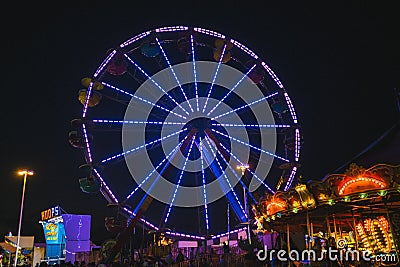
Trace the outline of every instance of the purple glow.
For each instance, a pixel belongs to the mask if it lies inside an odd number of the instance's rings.
[[[187,128],[185,128],[181,130],[168,135],[161,138],[157,139],[145,144],[129,150],[124,152],[108,158],[101,161],[101,163],[104,163],[111,160],[115,159],[133,152],[146,147],[153,144],[160,142],[164,140],[180,133],[187,130]]]
[[[194,112],[192,107],[186,95],[178,78],[172,66],[171,65],[169,60],[161,44],[158,39],[159,38],[155,38],[156,41],[169,67],[169,68],[171,71],[185,99],[188,104],[191,111],[192,112]]]
[[[292,183],[296,173],[297,169],[297,168],[298,167],[294,166],[288,180],[284,189],[284,191],[287,191]]]
[[[86,116],[87,111],[88,107],[89,101],[93,87],[93,81],[89,83],[88,90],[86,92],[86,96],[84,104],[83,112],[82,117],[85,118]]]
[[[225,52],[225,50],[227,46],[227,44],[225,44],[222,51],[217,67],[213,77],[213,79],[209,89],[205,104],[202,111],[204,113],[208,103],[209,98],[215,82],[217,76],[219,71],[220,66],[222,62],[223,57]]]
[[[116,120],[107,120],[99,119],[95,119],[91,121],[95,123],[103,123],[122,124],[144,124],[163,125],[185,125],[185,123],[179,122],[169,122],[151,121],[134,121]]]
[[[205,34],[216,37],[224,39],[225,37],[226,36],[219,33],[209,30],[200,28],[194,28],[194,32],[195,31]]]
[[[300,135],[298,127],[296,130],[295,128],[295,161],[297,162],[299,161],[300,149]]]
[[[253,176],[254,177],[264,185],[270,192],[275,193],[275,191],[273,190],[262,180],[252,171],[248,168],[249,169],[245,169],[250,172]],[[244,166],[245,164],[241,161],[228,149],[221,143],[218,144],[235,159],[240,165]]]
[[[142,218],[140,218],[140,222],[141,221],[152,228],[157,231],[160,229],[151,223]],[[136,216],[136,214],[128,209],[124,207],[123,210],[132,216]]]
[[[182,169],[177,183],[171,200],[164,223],[167,223],[172,207],[173,204],[179,187],[183,176],[183,174],[186,168],[187,162],[191,153],[192,148],[195,140],[196,135],[194,135],[191,142],[188,153],[185,159],[184,164]]]
[[[102,63],[98,69],[96,71],[94,75],[94,78],[96,78],[100,73],[113,57],[116,53],[118,51],[114,50],[113,50]]]
[[[209,224],[208,211],[207,200],[206,187],[205,176],[204,167],[204,163],[202,146],[201,144],[199,147],[200,152],[201,164],[202,175],[203,193],[204,201],[205,213],[206,229],[209,230]]]
[[[172,154],[173,154],[177,151],[188,136],[187,136],[168,154],[149,174],[148,174],[134,190],[129,194],[125,200],[125,201],[132,197],[133,194],[149,179],[158,169],[164,162],[170,158]]]
[[[170,95],[150,76],[135,62],[131,59],[128,55],[124,54],[125,57],[138,69],[150,80],[152,81],[154,85],[158,88],[166,95],[183,111],[188,115],[190,114]]]
[[[258,59],[258,56],[252,51],[242,44],[232,39],[231,38],[231,42],[240,49],[245,52],[251,56],[255,59]]]
[[[248,216],[245,211],[238,197],[229,180],[220,163],[215,152],[214,151],[211,144],[208,139],[209,138],[205,138],[206,141],[218,165],[225,178],[226,181],[236,200],[239,206],[246,218],[248,218]],[[216,150],[218,150],[217,147]]]
[[[96,169],[93,169],[94,172],[101,182],[102,186],[102,188],[105,188],[107,192],[111,197],[114,201],[114,203],[119,203],[118,199],[115,196],[112,192],[111,190],[106,183],[105,180],[104,180]]]
[[[226,124],[214,123],[213,126],[217,126],[232,127],[252,127],[269,128],[288,128],[291,126],[289,125],[284,125],[266,124]]]
[[[297,118],[293,105],[289,96],[285,91],[284,93],[285,99],[289,108],[292,118],[295,124],[296,123],[297,125]]]
[[[205,240],[205,237],[193,235],[185,234],[174,232],[167,231],[166,234],[176,236],[178,236],[190,238],[201,240]]]
[[[212,131],[217,133],[223,136],[233,140],[239,143],[252,148],[259,151],[271,156],[272,156],[286,162],[289,162],[289,160],[285,158],[281,157],[270,152],[264,150],[260,148],[256,147],[252,145],[237,139],[233,137],[229,136],[214,129],[211,129]]]
[[[121,44],[120,47],[122,48],[131,44],[137,41],[150,34],[151,32],[152,31],[148,31],[143,33],[142,33],[135,36]]]
[[[186,119],[188,118],[184,116],[183,116],[168,109],[152,102],[148,100],[137,96],[123,90],[112,85],[102,82],[103,85],[115,90],[122,93],[132,97],[139,100],[152,106],[154,106],[169,113],[173,114],[181,118]]]
[[[264,68],[264,70],[265,68],[271,77],[279,87],[283,89],[283,85],[280,81],[276,75],[268,65],[264,62],[261,63]]]
[[[267,96],[254,101],[248,104],[242,106],[235,109],[222,114],[217,116],[211,119],[213,120],[217,119],[237,111],[251,106],[255,104],[260,103],[262,101],[272,97],[278,94],[278,92],[276,92]]]
[[[199,111],[198,91],[197,78],[196,65],[195,60],[194,43],[193,35],[191,35],[191,45],[192,57],[193,67],[194,79],[195,87],[196,105],[196,110]]]
[[[256,64],[254,64],[242,77],[230,90],[222,99],[220,99],[218,103],[212,108],[210,112],[208,112],[207,116],[208,116],[224,101],[237,87],[247,76],[256,66]]]
[[[154,31],[158,32],[166,32],[183,31],[188,30],[188,27],[182,26],[174,26],[170,27],[165,27],[159,28]]]
[[[88,160],[91,164],[92,160],[91,151],[89,144],[86,128],[86,125],[84,124],[82,124],[84,138]]]

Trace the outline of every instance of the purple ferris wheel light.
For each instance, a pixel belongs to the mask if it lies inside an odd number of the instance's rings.
[[[242,44],[235,40],[231,39],[231,41],[230,42],[234,44],[237,47],[255,59],[258,59],[258,56],[252,51]]]
[[[284,93],[285,99],[289,108],[289,110],[290,112],[294,123],[297,124],[297,118],[293,105],[289,96],[285,91]]]
[[[145,32],[135,36],[132,38],[121,44],[120,47],[122,48],[131,44],[145,37],[151,33],[151,31],[146,31],[148,32]]]
[[[189,29],[188,27],[184,26],[173,26],[171,27],[165,27],[159,28],[154,31],[159,32],[168,32],[181,31],[185,31]]]
[[[102,72],[105,66],[106,66],[116,53],[118,51],[114,50],[106,57],[106,58],[102,63],[100,66],[96,71],[94,75],[95,78]]]
[[[297,167],[295,165],[292,170],[288,180],[285,186],[284,191],[287,191],[290,187],[290,186],[292,183],[294,179],[295,175],[297,171]]]
[[[299,161],[300,151],[300,131],[297,127],[297,129],[295,129],[295,161],[297,162]]]
[[[114,203],[118,203],[118,200],[113,193],[109,187],[106,183],[105,181],[96,169],[93,169],[94,172],[99,179],[101,183],[107,192],[110,197],[111,197],[113,201],[114,199]]]
[[[223,35],[214,31],[209,30],[201,28],[194,27],[194,31],[202,33],[208,35],[224,39],[225,37],[225,35]]]
[[[283,84],[281,83],[279,79],[269,66],[264,62],[261,62],[261,63],[265,70],[267,70],[268,73],[271,77],[282,90],[283,88]]]

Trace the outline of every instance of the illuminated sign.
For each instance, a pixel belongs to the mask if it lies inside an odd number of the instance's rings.
[[[63,237],[65,236],[65,232],[63,223],[43,223],[43,228],[45,236],[46,242],[48,244],[59,244],[63,243]]]
[[[57,206],[50,208],[41,212],[41,220],[44,221],[48,220],[50,219],[61,215],[61,210],[60,206]]]

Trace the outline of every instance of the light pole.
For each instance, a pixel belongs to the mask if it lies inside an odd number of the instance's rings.
[[[247,204],[247,196],[246,189],[243,181],[243,185],[244,203],[245,213],[247,217],[247,221],[248,239],[249,244],[251,244],[250,226],[250,221],[248,209]],[[241,170],[242,179],[243,179],[245,171],[249,168],[249,165],[247,164],[240,164],[242,165],[238,165],[237,168],[239,170]]]
[[[22,220],[23,208],[25,193],[26,184],[26,180],[28,175],[33,175],[34,173],[33,171],[29,170],[20,170],[19,172],[18,170],[18,175],[24,176],[23,187],[22,194],[22,198],[20,210],[19,225],[18,230],[17,243],[16,254],[14,264],[15,267],[17,266],[18,256],[19,249],[20,243],[20,235]]]

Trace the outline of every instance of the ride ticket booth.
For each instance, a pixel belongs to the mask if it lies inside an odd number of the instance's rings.
[[[55,264],[61,261],[69,262],[75,262],[75,254],[79,252],[85,252],[90,251],[90,232],[91,216],[89,215],[63,214],[62,210],[60,206],[55,206],[41,212],[41,221],[38,222],[42,224],[46,243],[46,251],[44,260],[51,264]]]

